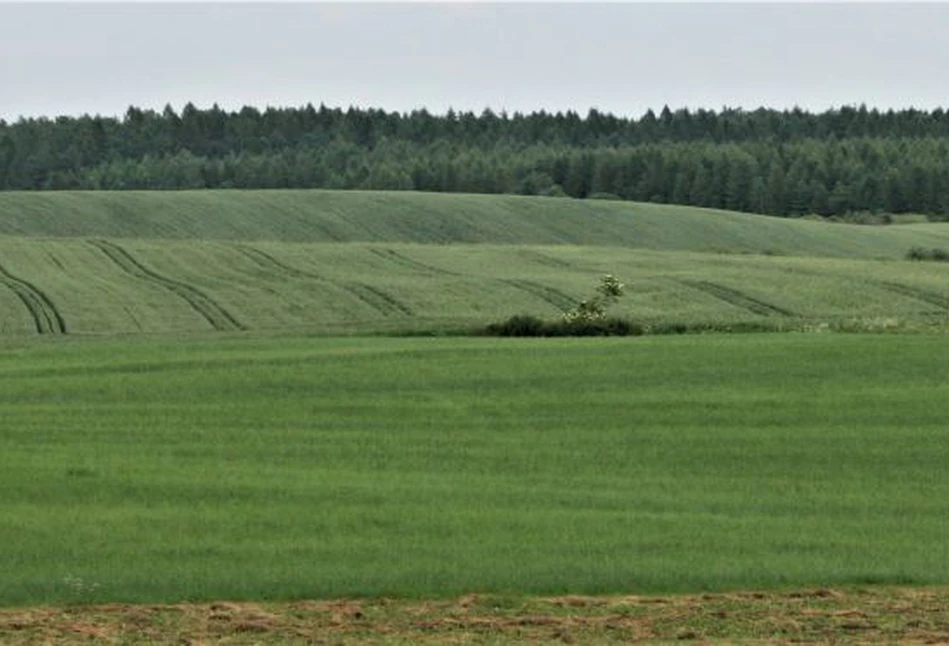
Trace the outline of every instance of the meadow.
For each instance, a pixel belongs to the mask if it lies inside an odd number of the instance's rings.
[[[7,340],[0,347],[0,476],[3,558],[0,605],[351,597],[443,598],[474,591],[504,595],[626,592],[649,593],[885,583],[924,584],[948,582],[949,482],[945,419],[949,413],[944,337],[933,335],[771,334],[552,340],[245,337]]]

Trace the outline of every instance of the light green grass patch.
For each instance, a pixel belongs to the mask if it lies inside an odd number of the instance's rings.
[[[86,340],[0,346],[0,483],[5,575],[0,583],[0,603],[375,596],[449,596],[471,591],[525,594],[685,591],[881,582],[947,583],[949,506],[945,420],[949,410],[943,339],[935,336],[755,335],[614,340],[340,339]]]

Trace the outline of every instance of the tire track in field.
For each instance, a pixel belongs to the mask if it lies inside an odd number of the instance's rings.
[[[520,250],[519,255],[524,258],[536,263],[540,265],[556,269],[570,269],[574,270],[578,269],[579,265],[573,264],[558,258],[553,257],[541,252],[533,250]]]
[[[722,301],[759,315],[768,316],[776,315],[792,317],[796,316],[794,312],[748,295],[740,291],[708,281],[699,281],[679,279],[673,279],[678,283],[708,294]]]
[[[370,253],[387,261],[392,262],[403,267],[426,273],[456,276],[464,275],[457,272],[420,262],[406,256],[390,248],[368,248]]]
[[[260,268],[295,278],[307,278],[325,281],[323,277],[290,266],[277,259],[270,254],[259,249],[245,245],[239,245],[235,247],[240,253],[252,261]]]
[[[237,249],[260,268],[293,278],[315,280],[332,287],[342,289],[360,301],[386,316],[393,314],[404,315],[410,315],[414,313],[410,307],[384,291],[378,288],[359,282],[337,283],[317,274],[304,271],[288,265],[262,250],[246,245],[238,245]]]
[[[247,329],[233,315],[199,289],[185,283],[164,276],[150,269],[141,263],[125,249],[114,243],[103,240],[90,240],[89,243],[97,248],[122,270],[134,277],[161,287],[179,297],[203,317],[216,330],[222,331]]]
[[[879,281],[877,284],[885,290],[915,299],[938,307],[943,310],[949,310],[949,298],[938,293],[898,283],[886,281]]]
[[[561,291],[545,285],[531,281],[519,279],[501,279],[501,282],[539,298],[559,309],[564,310],[572,308],[579,303],[576,299]]]
[[[44,292],[29,282],[10,274],[4,267],[0,265],[0,282],[7,286],[20,300],[25,306],[33,320],[37,333],[42,334],[67,334],[67,328],[64,320],[53,303]]]
[[[409,315],[413,315],[413,310],[403,303],[382,290],[364,283],[354,282],[350,282],[343,285],[347,290],[360,300],[385,315],[394,314]]]

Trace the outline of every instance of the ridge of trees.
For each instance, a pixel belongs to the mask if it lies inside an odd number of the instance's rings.
[[[583,118],[576,112],[493,113],[454,112],[436,116],[423,109],[405,113],[371,109],[314,107],[223,110],[216,105],[203,111],[188,103],[179,114],[170,105],[160,112],[130,107],[122,118],[95,116],[20,119],[12,124],[0,120],[0,190],[251,188],[326,188],[563,195],[580,198],[602,197],[692,205],[791,216],[813,213],[828,216],[857,212],[924,213],[936,219],[949,219],[949,112],[843,107],[817,114],[801,110],[663,110],[634,119],[591,110]]]

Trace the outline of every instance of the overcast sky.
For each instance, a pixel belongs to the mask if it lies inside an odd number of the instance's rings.
[[[599,109],[639,117],[647,108],[678,107],[802,107],[813,110],[864,103],[881,108],[949,106],[949,4],[699,3],[616,4],[360,3],[308,4],[244,4],[123,3],[13,4],[0,1],[0,118],[89,114],[121,115],[129,105],[160,109],[168,102],[178,109],[188,100],[203,108],[216,102],[225,108],[315,105],[376,107],[401,111],[424,107],[432,111],[493,109],[515,112]]]

